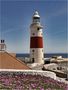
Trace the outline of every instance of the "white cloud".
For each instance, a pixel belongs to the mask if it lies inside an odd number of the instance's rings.
[[[51,17],[55,16],[59,16],[64,14],[67,13],[67,7],[62,7],[64,8],[61,8],[58,10],[50,14]]]

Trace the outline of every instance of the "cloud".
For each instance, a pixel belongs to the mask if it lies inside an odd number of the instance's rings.
[[[67,13],[67,7],[64,7],[50,14],[51,17],[55,16],[59,16]]]
[[[21,29],[25,30],[23,28],[27,27],[24,25],[22,26],[20,26],[15,28],[10,28],[6,30],[2,31],[0,31],[4,34],[11,33],[12,32],[16,32],[20,30],[20,28],[18,27],[23,27]]]
[[[51,34],[56,35],[60,35],[61,33],[65,33],[65,31],[59,31]],[[67,31],[66,30],[66,32],[67,32]]]
[[[16,31],[16,29],[12,28],[7,30],[2,31],[3,34],[10,33]]]

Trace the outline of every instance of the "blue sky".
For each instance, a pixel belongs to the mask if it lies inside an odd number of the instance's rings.
[[[0,2],[1,6],[0,13],[1,11],[0,18],[0,26],[1,26],[0,30],[1,34],[0,32],[0,37],[1,39],[5,39],[7,47],[7,49],[9,52],[24,53],[29,53],[30,49],[30,25],[32,22],[32,16],[35,10],[37,10],[39,13],[41,17],[41,24],[43,25],[43,29],[44,45],[44,52],[47,53],[56,53],[60,52],[64,53],[67,52],[67,43],[68,45],[67,40],[67,4],[66,0],[25,0],[27,1],[23,0],[13,0],[15,1],[8,0],[10,1],[6,0],[3,0]]]

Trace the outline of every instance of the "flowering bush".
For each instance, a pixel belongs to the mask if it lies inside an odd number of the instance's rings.
[[[19,73],[11,72],[13,73],[9,72],[11,73],[7,72],[9,73],[4,73],[0,72],[0,90],[2,89],[3,90],[3,89],[8,90],[68,90],[67,85],[64,83],[59,82],[50,78],[51,77],[47,77],[39,75],[35,75],[29,74],[31,75],[20,73]]]

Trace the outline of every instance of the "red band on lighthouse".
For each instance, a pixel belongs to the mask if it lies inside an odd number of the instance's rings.
[[[30,48],[43,48],[43,38],[41,37],[31,37],[30,40],[31,44],[30,42]]]

